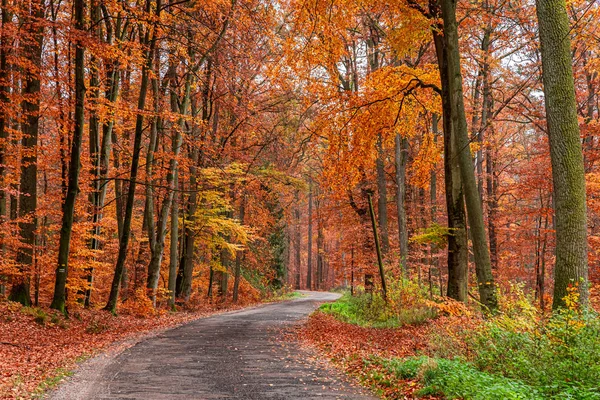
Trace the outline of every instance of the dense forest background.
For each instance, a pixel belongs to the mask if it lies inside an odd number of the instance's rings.
[[[121,301],[150,302],[155,306],[204,302],[204,298],[236,301],[282,287],[322,289],[361,285],[379,275],[377,252],[379,246],[382,268],[391,277],[409,276],[432,293],[464,300],[470,295],[493,307],[494,300],[486,289],[522,283],[543,309],[551,304],[554,278],[556,207],[546,121],[536,9],[534,3],[491,0],[458,3],[456,11],[467,146],[455,148],[444,104],[443,25],[448,22],[435,1],[302,1],[226,0],[196,1],[2,0],[0,42],[0,291],[23,304],[52,304],[53,308],[104,307],[115,312]],[[568,2],[570,48],[586,184],[588,246],[583,243],[592,282],[599,279],[600,215],[598,56],[599,5],[595,1]],[[471,204],[479,197],[483,225],[479,231],[468,226],[464,198]],[[473,187],[461,182],[460,154],[469,148],[475,179]],[[487,273],[478,267],[482,263],[481,242],[489,252]]]

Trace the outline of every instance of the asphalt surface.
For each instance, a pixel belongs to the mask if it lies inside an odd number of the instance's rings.
[[[72,376],[48,397],[53,400],[99,399],[362,399],[375,398],[348,383],[345,378],[321,361],[317,361],[311,351],[301,348],[282,333],[292,325],[304,319],[322,302],[335,300],[339,295],[319,292],[303,292],[305,296],[297,299],[219,315],[194,321],[142,341],[119,353],[107,353],[86,362]]]

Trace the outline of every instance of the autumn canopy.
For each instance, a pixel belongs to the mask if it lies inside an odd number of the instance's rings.
[[[329,289],[342,286],[356,290],[385,290],[386,279],[412,279],[434,295],[463,301],[474,299],[484,312],[496,312],[499,291],[518,281],[542,309],[562,307],[569,289],[576,288],[581,306],[587,306],[590,282],[598,279],[600,239],[600,146],[598,92],[600,8],[597,2],[575,0],[560,8],[551,0],[537,2],[422,0],[215,0],[205,1],[145,0],[1,0],[0,11],[0,292],[23,305],[48,305],[67,314],[81,308],[104,308],[116,314],[120,308],[142,303],[153,309],[254,297],[283,288]]]

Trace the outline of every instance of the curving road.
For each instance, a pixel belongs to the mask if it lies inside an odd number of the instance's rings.
[[[282,340],[282,329],[304,318],[322,302],[336,300],[338,294],[315,292],[303,292],[304,297],[297,299],[219,315],[194,321],[180,327],[165,331],[151,338],[142,341],[119,354],[101,356],[84,363],[76,374],[49,396],[52,400],[99,399],[288,399],[371,399],[375,398],[348,384],[340,375],[321,363],[314,361],[313,355],[293,342]]]

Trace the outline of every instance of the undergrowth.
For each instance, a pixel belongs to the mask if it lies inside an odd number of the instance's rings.
[[[379,291],[368,293],[362,292],[354,296],[347,292],[335,302],[323,304],[319,310],[333,315],[341,321],[365,327],[382,328],[391,328],[422,323],[436,316],[436,310],[430,306],[425,293],[416,283],[408,280],[391,280],[388,284],[387,303]]]
[[[423,355],[405,358],[392,358],[368,357],[363,360],[365,369],[378,372],[364,375],[366,384],[379,389],[404,384],[407,379],[417,382],[421,388],[415,393],[420,396],[431,396],[456,399],[600,399],[600,320],[596,313],[589,311],[581,312],[577,306],[577,291],[573,288],[565,300],[570,307],[545,318],[536,309],[520,287],[513,287],[510,293],[504,293],[502,299],[502,311],[498,316],[477,322],[471,329],[452,329],[445,327],[446,338],[442,341],[443,333],[432,336],[429,356]]]

